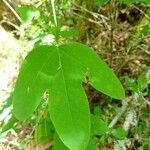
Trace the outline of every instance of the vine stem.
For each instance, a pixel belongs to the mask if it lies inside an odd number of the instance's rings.
[[[51,3],[53,15],[55,26],[57,26],[57,22],[56,13],[55,4],[55,0],[51,0]]]

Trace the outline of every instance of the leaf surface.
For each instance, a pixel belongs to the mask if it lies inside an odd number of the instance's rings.
[[[89,76],[90,83],[94,88],[111,97],[117,99],[124,99],[125,97],[124,89],[123,88],[120,82],[116,76],[106,64],[99,58],[98,57],[93,50],[89,48],[89,47],[79,43],[73,42],[72,42],[65,45],[62,45],[61,47],[69,56],[73,58],[75,62],[79,62],[85,69]]]
[[[52,121],[55,127],[58,134],[63,142],[72,150],[78,150],[85,149],[88,143],[90,131],[90,113],[87,98],[84,91],[82,86],[82,82],[84,79],[85,71],[83,67],[65,52],[64,53],[64,49],[59,48],[57,51],[59,58],[59,66],[57,74],[54,77],[52,81],[51,97],[50,101],[49,102],[49,110],[51,118]]]
[[[13,94],[13,111],[15,115],[18,119],[23,121],[30,117],[30,116],[35,110],[38,106],[42,99],[42,95],[43,95],[45,91],[49,89],[50,81],[52,74],[54,74],[58,64],[55,59],[56,59],[55,53],[56,47],[45,46],[41,46],[41,47],[33,49],[28,55],[25,59],[22,65],[16,84],[14,93]]]

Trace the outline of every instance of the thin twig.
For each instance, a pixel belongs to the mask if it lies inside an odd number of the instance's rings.
[[[77,10],[81,11],[81,10],[86,12],[87,13],[91,15],[95,18],[99,20],[98,21],[92,20],[94,19],[89,19],[91,23],[92,22],[96,24],[104,24],[108,29],[109,31],[110,29],[110,27],[107,22],[108,21],[110,20],[105,16],[101,14],[99,14],[95,12],[90,11],[87,9],[81,6],[79,6],[75,4],[74,4],[77,9]]]
[[[120,112],[116,115],[109,125],[109,129],[110,128],[114,127],[122,115],[126,110],[128,105],[127,104],[126,100],[123,100],[122,104],[123,102],[123,105]]]
[[[55,0],[51,0],[52,9],[54,21],[54,22],[57,27],[57,20],[56,13],[55,4]]]
[[[80,15],[77,13],[73,12],[73,14],[79,16],[79,17],[84,19],[97,25],[101,27],[102,27],[101,22],[98,22],[92,19],[84,17],[85,16]]]
[[[3,0],[4,3],[12,12],[19,21],[22,22],[21,18],[20,17],[16,12],[12,6],[6,1],[8,0]]]

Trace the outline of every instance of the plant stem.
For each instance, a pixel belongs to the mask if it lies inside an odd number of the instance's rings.
[[[54,1],[56,0],[51,0],[51,3],[53,15],[55,26],[57,26],[57,20],[56,15],[55,2]]]

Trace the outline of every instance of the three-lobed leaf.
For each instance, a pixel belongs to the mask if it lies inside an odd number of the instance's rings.
[[[83,150],[87,147],[90,137],[90,112],[87,98],[84,90],[82,86],[82,82],[87,82],[86,79],[87,74],[89,78],[89,83],[96,89],[114,98],[119,99],[124,99],[124,91],[121,84],[117,78],[108,66],[94,53],[92,49],[82,44],[73,42],[58,46],[43,46],[35,47],[28,55],[22,65],[13,96],[13,101],[14,113],[17,118],[21,120],[26,120],[36,109],[41,101],[43,95],[45,91],[49,91],[49,107],[50,117],[59,136],[62,141],[69,149],[74,150]]]

